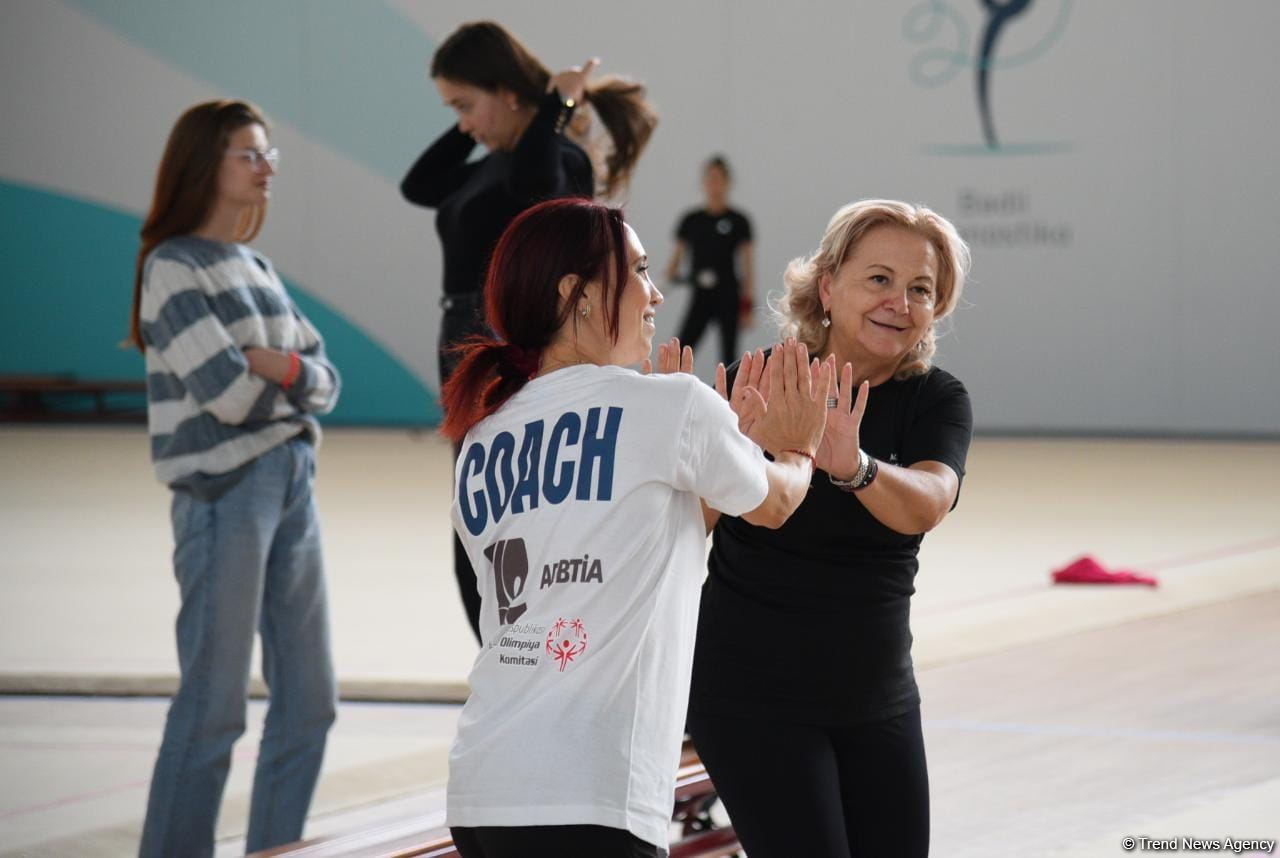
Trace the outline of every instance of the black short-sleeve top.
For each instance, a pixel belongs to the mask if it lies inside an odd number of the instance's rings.
[[[742,244],[752,241],[752,226],[746,215],[731,208],[715,215],[704,208],[687,212],[681,219],[677,228],[677,238],[687,244],[690,254],[689,280],[700,288],[713,288],[717,286],[735,286],[739,283],[734,254]]]
[[[832,485],[824,471],[815,471],[807,496],[793,516],[777,531],[754,526],[735,516],[722,516],[714,531],[708,578],[703,591],[691,696],[691,711],[783,718],[815,724],[847,724],[891,718],[920,703],[910,653],[909,604],[918,567],[917,554],[923,535],[903,535],[878,522],[854,495]],[[882,462],[906,467],[920,461],[937,461],[951,467],[962,481],[972,430],[972,410],[964,384],[944,370],[935,368],[905,380],[890,380],[871,389],[860,431],[861,448]]]

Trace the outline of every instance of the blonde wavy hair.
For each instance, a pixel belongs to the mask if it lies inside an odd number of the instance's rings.
[[[830,329],[821,325],[825,315],[819,291],[819,281],[825,275],[834,275],[853,252],[861,239],[874,228],[887,225],[900,226],[919,234],[933,245],[938,259],[938,275],[935,287],[934,321],[918,344],[905,355],[895,371],[894,378],[901,379],[924,373],[930,368],[936,348],[938,322],[947,317],[958,304],[971,263],[970,250],[952,223],[926,207],[892,200],[869,199],[850,203],[837,211],[828,224],[818,248],[807,257],[798,257],[789,263],[784,274],[785,291],[773,309],[782,337],[795,337],[806,344],[811,354],[821,354],[826,348]]]

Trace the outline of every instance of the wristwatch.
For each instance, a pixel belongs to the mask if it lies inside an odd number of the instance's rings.
[[[577,105],[576,99],[563,96],[558,89],[551,90],[561,107],[556,123],[556,133],[562,133],[564,128],[568,123]]]
[[[856,492],[866,487],[872,483],[878,473],[878,461],[863,450],[859,449],[859,467],[854,476],[848,480],[841,480],[828,473],[829,482],[841,490],[847,492]]]

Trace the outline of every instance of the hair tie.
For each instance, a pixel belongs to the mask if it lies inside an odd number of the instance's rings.
[[[528,379],[537,374],[540,365],[541,349],[528,349],[509,343],[499,349],[499,364],[498,368],[500,376],[507,379]]]

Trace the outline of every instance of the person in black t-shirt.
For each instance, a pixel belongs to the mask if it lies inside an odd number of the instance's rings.
[[[704,165],[703,178],[705,205],[683,215],[677,228],[677,245],[666,271],[667,280],[676,281],[684,258],[689,256],[689,272],[686,279],[693,286],[693,295],[678,337],[682,343],[695,347],[711,321],[715,321],[720,330],[723,359],[726,364],[736,359],[739,327],[750,325],[753,307],[753,252],[751,223],[746,215],[729,207],[728,196],[731,179],[728,164],[722,156],[714,156]]]
[[[458,123],[433,142],[411,167],[400,187],[408,202],[438,210],[436,224],[443,250],[444,276],[438,354],[441,389],[457,364],[456,346],[469,337],[488,333],[482,315],[484,277],[492,250],[505,229],[519,214],[542,200],[568,196],[592,196],[597,184],[611,193],[624,186],[657,121],[640,84],[614,77],[587,83],[598,59],[553,75],[524,45],[498,23],[483,21],[463,25],[442,43],[432,59],[431,76],[443,100],[458,115]],[[590,155],[564,135],[574,111],[584,101],[596,106],[612,146],[605,176],[594,176]],[[460,542],[454,537],[455,574],[473,632],[479,641],[478,615],[480,603],[475,576]],[[478,142],[489,152],[478,160],[468,160]]]
[[[892,201],[868,200],[838,210],[814,255],[791,262],[779,308],[784,336],[794,336],[840,369],[811,488],[797,512],[777,531],[752,526],[739,518],[706,514],[714,539],[701,606],[688,727],[747,852],[754,858],[803,855],[914,858],[928,854],[929,799],[918,691],[912,669],[909,610],[922,535],[939,524],[957,501],[972,429],[971,403],[962,382],[933,364],[936,324],[956,307],[969,265],[969,249],[949,222],[927,209]],[[751,433],[750,388],[760,384],[765,354],[758,351],[716,379]]]

